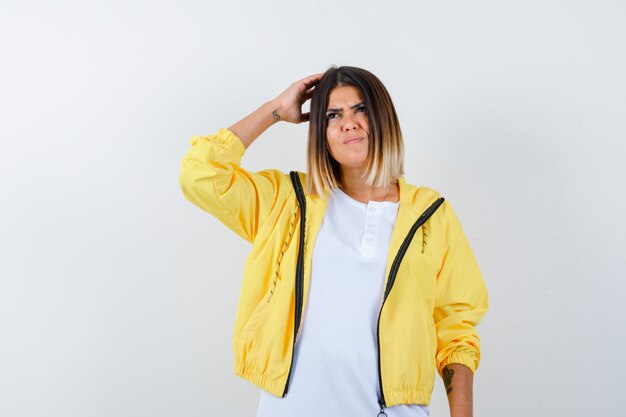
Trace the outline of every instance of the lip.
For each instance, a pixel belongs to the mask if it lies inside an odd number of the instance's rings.
[[[365,138],[359,137],[352,137],[354,138],[349,138],[343,143],[346,144],[357,143],[363,140]]]

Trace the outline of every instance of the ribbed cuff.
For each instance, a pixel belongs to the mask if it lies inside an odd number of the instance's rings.
[[[442,375],[442,371],[444,367],[450,364],[461,364],[467,367],[474,373],[478,367],[479,363],[479,359],[475,353],[467,352],[454,352],[449,355],[439,364],[438,368],[438,372],[441,377]]]
[[[226,128],[222,128],[217,131],[213,139],[228,146],[241,157],[246,151],[246,149],[242,142],[233,132]]]

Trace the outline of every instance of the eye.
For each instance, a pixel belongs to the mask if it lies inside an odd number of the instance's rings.
[[[366,107],[367,106],[363,105],[361,106],[356,109],[358,113],[359,112],[366,112],[367,110],[366,111]]]
[[[337,114],[338,113],[330,113],[326,115],[326,120],[334,119]]]

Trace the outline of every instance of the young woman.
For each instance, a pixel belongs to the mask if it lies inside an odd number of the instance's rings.
[[[472,379],[480,358],[479,337],[474,328],[487,310],[487,293],[481,273],[463,230],[449,203],[433,189],[411,185],[405,180],[402,132],[391,98],[379,79],[364,69],[343,66],[301,79],[240,121],[209,136],[194,136],[182,164],[180,183],[186,198],[218,219],[253,245],[246,262],[233,339],[236,374],[263,388],[257,417],[360,416],[427,416],[436,371],[444,380],[452,417],[472,416]],[[272,169],[253,172],[241,168],[241,158],[253,141],[272,125],[279,122],[300,123],[309,121],[307,171],[288,174]],[[310,113],[302,113],[302,104],[311,99]]]

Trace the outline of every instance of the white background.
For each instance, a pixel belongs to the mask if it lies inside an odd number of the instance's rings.
[[[365,67],[382,79],[393,98],[405,133],[407,181],[436,188],[453,204],[470,239],[490,291],[491,308],[478,328],[482,338],[483,359],[475,379],[476,416],[610,416],[622,413],[625,334],[621,304],[626,293],[626,170],[623,163],[626,152],[626,6],[623,1],[507,0],[479,1],[196,1],[0,2],[0,417],[254,416],[259,389],[233,374],[231,340],[243,266],[250,245],[184,199],[178,184],[179,165],[193,135],[212,133],[235,122],[298,79],[337,64]],[[243,158],[246,169],[305,170],[306,125],[277,124],[255,142]],[[437,380],[430,416],[447,416],[447,404],[441,381]]]

